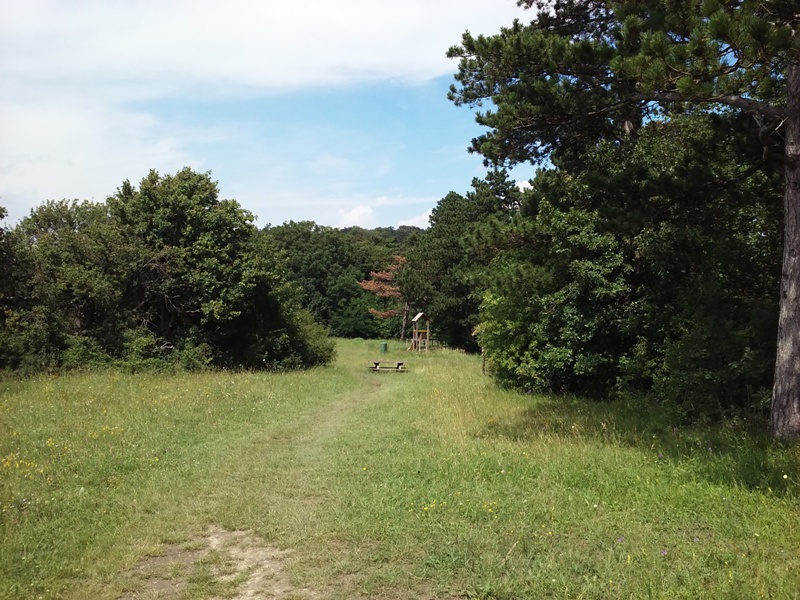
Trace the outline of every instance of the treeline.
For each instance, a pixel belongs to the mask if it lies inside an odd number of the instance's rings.
[[[331,229],[307,222],[269,228],[264,232],[286,257],[287,277],[303,288],[303,303],[338,336],[395,337],[400,333],[400,309],[423,310],[432,318],[434,336],[448,346],[485,352],[493,375],[504,384],[528,390],[575,393],[601,398],[616,394],[643,394],[678,407],[690,418],[717,416],[729,410],[764,412],[769,406],[774,367],[782,238],[781,173],[760,167],[761,153],[747,143],[745,118],[740,115],[698,112],[640,122],[635,132],[552,155],[552,163],[522,189],[501,169],[492,170],[464,193],[449,192],[434,208],[428,230],[404,229],[388,232]],[[363,282],[388,273],[398,293],[379,298]],[[393,311],[396,316],[384,320],[373,315]]]
[[[466,195],[450,193],[440,201],[431,218],[431,226],[409,250],[403,290],[413,305],[427,307],[436,331],[446,342],[468,349],[483,348],[496,377],[505,384],[529,390],[566,392],[602,398],[615,393],[640,392],[681,407],[691,417],[718,415],[729,409],[768,409],[774,365],[781,249],[781,176],[766,171],[750,172],[750,159],[728,135],[729,119],[710,115],[689,115],[642,125],[635,139],[604,141],[571,158],[554,157],[553,166],[539,171],[528,190],[521,191],[501,169],[476,182]]]
[[[731,132],[731,116],[693,114],[642,124],[635,137],[600,142],[578,155],[558,156],[522,190],[501,168],[475,180],[467,193],[449,192],[432,211],[429,228],[337,229],[306,221],[256,229],[251,215],[232,200],[221,200],[210,176],[185,169],[173,176],[151,172],[136,188],[126,181],[105,203],[47,201],[12,229],[1,229],[0,366],[27,372],[109,364],[145,369],[218,367],[283,369],[323,364],[334,357],[329,334],[341,337],[386,338],[401,336],[402,309],[423,310],[432,317],[434,336],[448,346],[486,353],[492,373],[502,383],[524,389],[574,393],[599,397],[634,391],[676,404],[693,416],[718,414],[729,408],[764,410],[768,404],[774,360],[781,244],[781,178],[774,172],[751,169],[756,156],[746,153]]]
[[[416,227],[380,228],[367,230],[359,227],[340,229],[322,226],[310,221],[302,221],[265,228],[262,233],[279,252],[288,279],[301,290],[301,302],[332,334],[339,337],[376,339],[381,338],[395,338],[401,335],[402,322],[400,292],[387,295],[378,295],[368,283],[388,273],[399,256],[406,254],[422,230]]]
[[[290,369],[328,363],[334,356],[334,345],[329,336],[375,338],[399,337],[402,319],[397,307],[400,293],[375,294],[372,278],[386,275],[421,229],[415,227],[334,229],[309,222],[293,222],[257,229],[252,215],[233,200],[220,199],[216,182],[187,168],[172,176],[151,172],[136,188],[127,181],[105,202],[49,201],[36,208],[13,229],[0,228],[0,367],[26,373],[102,365],[116,365],[134,369],[206,368]]]
[[[302,305],[301,292],[287,280],[278,249],[254,227],[252,215],[231,200],[219,199],[217,185],[206,175],[185,169],[172,176],[151,172],[136,188],[127,181],[105,203],[50,201],[35,209],[13,229],[2,229],[0,241],[0,367],[28,372],[92,365],[122,364],[130,368],[196,368],[208,366],[265,369],[297,368],[329,362],[335,350],[324,329]]]

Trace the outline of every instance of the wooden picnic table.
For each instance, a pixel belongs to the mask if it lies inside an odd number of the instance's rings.
[[[406,372],[407,370],[404,365],[404,361],[387,361],[377,360],[368,368],[374,372]]]

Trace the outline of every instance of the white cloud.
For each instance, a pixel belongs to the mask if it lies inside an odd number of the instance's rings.
[[[337,85],[380,80],[419,82],[454,72],[454,63],[444,56],[447,48],[457,42],[465,29],[492,33],[524,13],[513,0],[405,0],[401,2],[383,2],[374,0],[232,1],[223,4],[215,0],[114,1],[100,0],[0,0],[0,70],[8,96],[24,101],[45,91],[71,90],[82,97],[124,103],[190,92],[215,97],[284,92],[292,88]]]
[[[0,52],[3,56],[3,77],[22,78],[45,84],[83,83],[94,88],[100,83],[112,86],[110,90],[142,96],[158,95],[196,84],[221,95],[244,89],[285,91],[287,87],[324,85],[392,78],[409,82],[425,80],[452,72],[454,64],[445,57],[445,50],[459,40],[465,29],[492,33],[524,13],[513,0],[406,0],[392,3],[372,0],[236,1],[221,3],[216,0],[127,1],[85,0],[31,0],[24,2],[2,0],[4,18],[0,24]]]
[[[401,215],[408,212],[408,208],[424,204],[431,206],[436,203],[435,199],[419,197],[394,197],[382,196],[374,199],[362,199],[350,210],[338,208],[338,219],[333,226],[338,228],[353,226],[368,228],[376,227],[381,223],[397,223],[397,226],[404,225],[410,225],[424,228],[428,227],[428,220],[432,209],[428,209],[423,213],[405,220]],[[318,198],[311,202],[323,211],[326,206],[332,206],[346,204],[352,205],[353,201],[348,202],[329,198]]]
[[[433,210],[429,210],[421,214],[406,220],[400,221],[398,225],[401,226],[405,225],[408,226],[413,226],[425,229],[430,225],[429,220]]]
[[[376,227],[376,221],[374,211],[372,207],[364,205],[360,205],[348,210],[339,209],[339,220],[334,226],[340,228],[355,226],[363,227],[367,229]]]
[[[126,179],[144,176],[153,166],[170,173],[188,165],[202,172],[210,167],[191,153],[190,146],[224,137],[224,132],[199,128],[187,129],[161,122],[150,114],[103,103],[82,104],[68,100],[60,105],[45,99],[22,106],[7,101],[0,102],[0,195],[0,204],[7,207],[12,218],[22,218],[31,207],[49,199],[74,198],[102,201]]]
[[[161,116],[152,105],[167,102],[252,98],[305,88],[349,85],[373,81],[420,82],[454,72],[456,64],[444,57],[447,47],[458,42],[464,30],[490,33],[526,14],[511,0],[406,0],[397,3],[374,0],[283,0],[219,2],[215,0],[69,0],[0,0],[0,161],[0,204],[9,209],[11,222],[45,199],[71,197],[101,200],[127,178],[144,176],[151,167],[168,173],[187,165],[200,170],[219,169],[219,164],[208,164],[207,147],[222,138],[235,146],[243,162],[262,159],[259,182],[239,195],[273,192],[264,182],[272,173],[289,177],[293,170],[284,157],[259,149],[259,140],[243,129],[214,130],[203,124],[188,124]],[[341,173],[355,179],[388,172],[392,157],[370,148],[370,159],[322,150],[324,133],[317,132],[316,148],[310,142],[303,160],[307,174]],[[245,190],[244,169],[223,183],[236,190]],[[351,190],[343,183],[340,190],[326,190],[327,197],[347,197]],[[353,209],[344,214],[367,221],[371,214]]]

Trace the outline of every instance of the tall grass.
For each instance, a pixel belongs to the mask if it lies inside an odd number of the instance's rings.
[[[275,546],[294,549],[286,563],[293,580],[327,598],[422,598],[800,598],[800,449],[771,445],[755,424],[740,421],[703,429],[683,429],[664,408],[633,401],[590,403],[579,399],[538,397],[499,390],[481,372],[477,358],[448,351],[411,355],[398,343],[390,343],[387,358],[406,360],[408,373],[370,373],[367,361],[378,357],[378,342],[340,341],[337,365],[304,373],[282,374],[225,373],[169,376],[92,373],[0,383],[0,534],[0,598],[115,598],[139,585],[134,575],[136,561],[172,542],[186,542],[211,523],[229,529],[250,529]]]
[[[0,402],[0,528],[3,541],[0,551],[0,597],[58,597],[62,594],[84,597],[91,595],[113,597],[117,586],[108,583],[125,563],[163,540],[184,538],[201,523],[215,521],[215,513],[237,486],[230,475],[259,456],[245,454],[247,443],[330,398],[317,393],[323,387],[333,395],[354,385],[346,372],[323,368],[312,372],[281,375],[227,373],[171,376],[102,372],[4,382]]]

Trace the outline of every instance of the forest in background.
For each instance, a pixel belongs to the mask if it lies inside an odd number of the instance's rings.
[[[429,228],[335,229],[304,221],[256,230],[251,215],[232,200],[220,200],[210,175],[185,170],[173,176],[150,172],[137,189],[127,182],[105,203],[47,202],[0,238],[0,365],[27,371],[101,364],[289,368],[324,364],[334,352],[325,335],[372,338],[399,337],[402,312],[423,310],[432,318],[434,334],[446,345],[485,353],[492,373],[501,383],[523,389],[593,396],[636,394],[674,405],[691,420],[716,419],[729,412],[763,415],[772,407],[772,428],[778,438],[800,436],[796,341],[800,183],[800,18],[791,2],[704,1],[604,2],[560,0],[520,3],[538,9],[529,25],[517,23],[491,37],[466,35],[449,53],[460,62],[450,99],[457,105],[488,106],[476,119],[490,131],[472,141],[471,151],[485,156],[488,174],[462,193],[451,191],[433,209]],[[506,168],[524,161],[542,166],[527,188],[510,179]]]
[[[668,123],[652,122],[641,129],[635,144],[600,144],[572,171],[568,166],[540,170],[531,188],[522,189],[501,170],[490,172],[463,194],[449,192],[435,207],[428,228],[335,229],[306,221],[256,229],[249,214],[233,201],[219,199],[211,176],[186,169],[173,176],[150,173],[137,189],[126,182],[106,203],[45,202],[14,228],[3,230],[2,366],[26,372],[117,364],[132,368],[293,368],[325,363],[333,356],[327,337],[400,338],[403,305],[430,315],[434,337],[447,346],[486,353],[494,376],[503,383],[523,388],[604,397],[611,393],[642,392],[683,407],[691,417],[714,416],[731,409],[767,410],[774,358],[780,255],[780,177],[763,172],[731,185],[709,184],[743,168],[741,155],[715,135],[715,117],[687,116]],[[368,289],[375,279],[395,291],[381,296]]]

